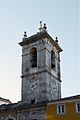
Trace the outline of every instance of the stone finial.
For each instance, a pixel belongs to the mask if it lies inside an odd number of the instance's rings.
[[[45,22],[43,27],[42,25],[42,21],[40,21],[40,25],[39,32],[47,32],[47,28]]]
[[[43,27],[46,31],[47,29],[45,22]]]
[[[27,36],[26,31],[24,31],[23,38],[23,42],[25,40]]]
[[[24,35],[23,35],[25,39],[27,36],[26,31],[24,31]]]
[[[40,25],[39,32],[42,32],[42,21],[40,21]]]
[[[42,28],[42,21],[40,21],[40,28]]]
[[[54,41],[58,43],[58,37],[54,38],[57,40]]]

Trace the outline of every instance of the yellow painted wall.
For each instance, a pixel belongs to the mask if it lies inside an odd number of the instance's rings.
[[[57,114],[57,104],[51,104],[49,105],[48,103],[47,110],[47,120],[80,120],[80,113],[76,113],[75,103],[73,102],[71,103],[64,103],[66,106],[66,113],[61,115],[62,114],[58,115],[60,114]]]

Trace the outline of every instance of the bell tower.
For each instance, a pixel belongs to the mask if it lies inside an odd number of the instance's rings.
[[[20,46],[22,46],[22,77],[21,75],[22,81],[22,101],[26,101],[28,103],[36,103],[41,102],[50,101],[58,99],[62,98],[61,97],[61,87],[60,70],[60,53],[62,50],[58,43],[58,41],[57,36],[55,41],[49,34],[48,34],[46,25],[45,23],[43,27],[42,24],[42,22],[40,22],[40,26],[39,31],[38,33],[29,37],[27,37],[26,32],[24,32],[24,36],[22,42],[19,43]]]

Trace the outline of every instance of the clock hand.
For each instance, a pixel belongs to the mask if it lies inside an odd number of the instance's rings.
[[[32,87],[33,87],[38,83],[36,83],[31,86]]]

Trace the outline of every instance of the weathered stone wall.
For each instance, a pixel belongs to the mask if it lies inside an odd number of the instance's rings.
[[[30,103],[32,99],[33,101],[35,98],[35,102],[37,102],[44,101],[49,100],[47,101],[52,100],[60,98],[61,94],[61,90],[60,89],[61,87],[60,82],[58,78],[58,64],[60,64],[58,51],[55,46],[54,46],[50,43],[48,39],[45,38],[29,44],[30,45],[25,45],[22,50],[22,101],[27,101],[27,103]],[[37,67],[33,68],[31,68],[30,59],[30,52],[33,47],[35,47],[37,50]],[[51,50],[54,50],[55,54],[55,69],[51,69]],[[30,87],[33,86],[32,88]]]
[[[6,107],[4,107],[5,110],[2,110],[2,112],[0,108],[0,119],[1,120],[34,120],[32,119],[41,120],[46,120],[46,107],[41,106],[43,107],[39,107],[36,105],[37,106],[33,105],[36,107],[29,107],[25,109],[23,107],[25,106],[23,105],[21,109],[18,107],[17,108],[18,104],[14,105],[16,106],[12,105],[11,104],[11,108],[10,108],[6,110],[6,109]]]

